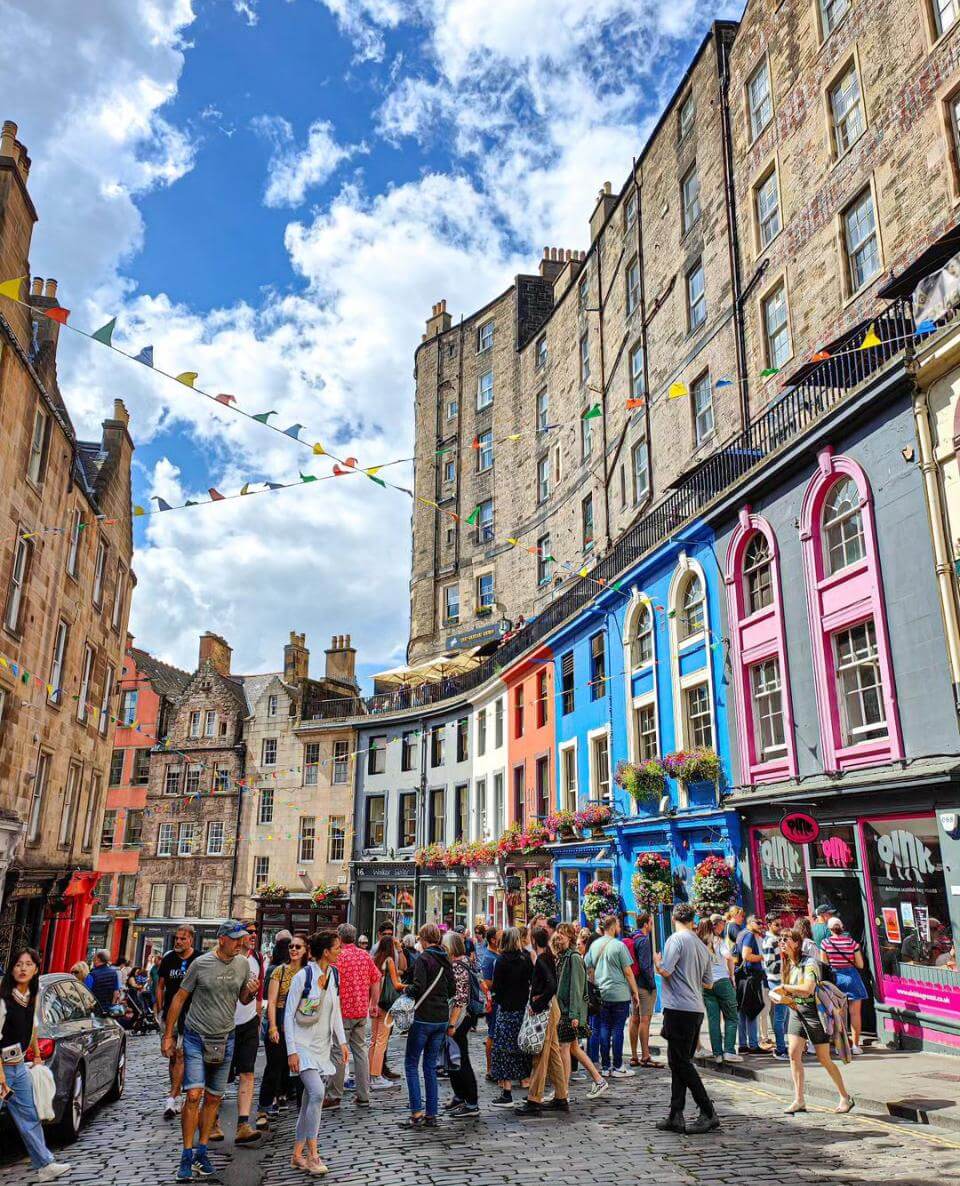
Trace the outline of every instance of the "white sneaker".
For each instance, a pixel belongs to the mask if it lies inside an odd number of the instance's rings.
[[[717,1067],[722,1067],[724,1062],[724,1057],[722,1054],[714,1056],[714,1062]]]
[[[617,1078],[630,1077],[634,1076],[634,1071],[628,1067],[622,1066],[621,1067],[612,1069],[610,1075]]]
[[[853,1044],[851,1047],[851,1051],[853,1055],[862,1055],[863,1051],[860,1045]]]
[[[165,1102],[163,1118],[170,1121],[179,1110],[179,1097],[168,1097]]]
[[[725,1053],[722,1060],[735,1063],[739,1063],[744,1061],[743,1056],[736,1053]]]
[[[375,1091],[392,1089],[400,1084],[394,1081],[389,1080],[381,1076],[373,1078],[370,1083],[370,1089]]]
[[[72,1167],[66,1163],[61,1163],[54,1161],[42,1167],[38,1172],[38,1181],[43,1182],[52,1181],[70,1172]]]
[[[593,1084],[587,1094],[587,1099],[592,1100],[597,1098],[609,1089],[609,1082],[605,1079],[601,1079],[600,1081]]]
[[[585,1070],[579,1066],[571,1072],[570,1081],[580,1081],[584,1080],[588,1077]]]

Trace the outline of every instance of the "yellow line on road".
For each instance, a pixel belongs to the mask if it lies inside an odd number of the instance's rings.
[[[960,1150],[960,1143],[951,1141],[937,1132],[931,1130],[930,1126],[909,1124],[899,1125],[894,1123],[894,1118],[887,1120],[864,1116],[854,1112],[845,1114],[848,1119],[890,1135],[894,1133],[908,1135],[944,1148]],[[711,1075],[711,1081],[726,1084],[738,1090],[773,1100],[781,1100],[783,1097],[759,1087],[749,1085],[738,1077]],[[832,1109],[808,1104],[808,1111],[828,1115],[836,1115]]]

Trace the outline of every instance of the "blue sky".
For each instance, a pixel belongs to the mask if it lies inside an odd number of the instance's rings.
[[[712,18],[737,15],[733,4],[630,0],[99,0],[94,18],[71,0],[7,0],[3,62],[7,107],[34,162],[30,186],[40,214],[31,257],[33,274],[57,277],[75,323],[90,329],[117,314],[116,344],[133,352],[150,340],[165,370],[198,370],[202,387],[233,393],[250,412],[275,408],[283,425],[297,421],[367,464],[409,455],[412,436],[412,357],[431,305],[444,296],[455,317],[483,304],[518,272],[534,270],[543,244],[586,248],[588,213],[603,181],[619,185]],[[276,669],[288,630],[306,631],[318,662],[331,633],[352,633],[365,673],[401,662],[408,630],[409,499],[350,479],[139,521],[132,626],[139,643],[176,664],[193,666],[199,633],[213,628],[234,644],[238,671]],[[67,338],[61,352],[60,381],[80,432],[91,437],[118,394],[131,410],[137,502],[159,495],[174,503],[255,480],[294,481],[300,468],[325,476],[330,464],[89,343]]]

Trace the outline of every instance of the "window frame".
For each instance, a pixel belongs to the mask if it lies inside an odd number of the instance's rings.
[[[23,527],[19,526],[12,557],[3,622],[5,629],[18,638],[21,632],[23,608],[26,588],[30,573],[33,550],[29,541],[22,537]]]
[[[778,163],[775,158],[761,174],[753,186],[753,214],[756,230],[756,253],[759,255],[768,250],[783,231],[782,198]],[[762,197],[767,187],[771,185],[775,200],[773,207],[765,212],[762,207]],[[776,229],[766,237],[765,228],[775,221]]]
[[[716,432],[716,421],[711,378],[709,371],[701,375],[690,384],[690,404],[693,423],[693,432],[695,448],[701,448]],[[699,395],[702,391],[706,393],[706,403],[702,406],[698,403]]]
[[[481,412],[492,406],[494,402],[494,381],[493,368],[489,368],[477,376],[476,412]]]
[[[85,641],[84,646],[80,685],[78,690],[77,719],[79,723],[86,724],[90,716],[89,706],[87,698],[90,692],[96,659],[96,650],[91,643]]]
[[[684,746],[713,749],[716,743],[716,737],[710,684],[708,678],[685,685],[682,689],[682,701]],[[694,696],[700,701],[700,711],[694,711]],[[707,740],[702,740],[705,735]]]
[[[825,493],[820,516],[820,536],[822,544],[822,562],[825,575],[834,577],[865,560],[867,547],[863,517],[863,506],[858,485],[850,475],[844,475],[833,481]],[[831,518],[827,518],[829,505],[839,490],[852,488],[857,498],[856,505]],[[843,562],[836,566],[832,555],[838,548],[842,550]],[[850,542],[856,543],[857,556],[847,559]],[[847,534],[847,525],[856,521],[856,529],[852,535]],[[833,535],[839,529],[839,538]]]
[[[683,175],[680,182],[681,202],[681,233],[683,237],[695,227],[702,217],[702,207],[700,199],[700,181],[697,161],[695,159]],[[694,182],[693,189],[688,192],[688,186]]]
[[[477,353],[481,354],[492,348],[494,341],[494,333],[495,321],[491,318],[481,324],[477,328]]]
[[[592,490],[581,499],[581,516],[582,550],[587,551],[593,549],[596,541],[593,496]]]
[[[761,60],[748,77],[745,86],[745,92],[750,140],[750,144],[754,143],[772,122],[775,114],[772,81],[772,73],[769,59],[765,53]],[[755,119],[758,109],[753,92],[753,84],[762,75],[766,75],[766,102],[759,105],[760,111],[765,106],[769,109],[766,119],[761,123],[757,123]]]
[[[69,529],[69,545],[66,564],[66,573],[71,579],[76,580],[78,575],[80,538],[83,526],[82,512],[78,507],[74,507],[71,514],[71,525]]]
[[[688,334],[696,333],[706,324],[708,317],[708,308],[706,292],[705,273],[702,256],[686,271],[685,279],[687,330]],[[700,294],[695,296],[694,280],[698,275],[700,279]]]
[[[459,582],[442,586],[443,625],[455,625],[459,623],[460,611]],[[456,613],[451,613],[451,607],[455,604]],[[450,598],[451,593],[455,594],[455,602]]]
[[[38,398],[36,406],[27,458],[26,477],[35,488],[42,487],[46,470],[51,417]]]
[[[831,75],[826,88],[826,98],[829,123],[831,152],[834,161],[840,160],[861,140],[868,128],[867,110],[857,55],[853,52]],[[855,112],[859,128],[850,139],[849,125]],[[851,74],[854,83],[846,88],[843,84]],[[840,107],[840,99],[845,99],[844,107]],[[855,98],[849,98],[855,91]]]
[[[108,546],[105,540],[101,536],[97,541],[97,546],[92,591],[92,603],[95,609],[99,610],[103,609],[104,591],[104,584],[107,561]]]
[[[696,120],[696,101],[692,87],[678,104],[678,141],[683,141],[694,128]]]
[[[787,720],[782,676],[778,654],[771,654],[748,666],[748,686],[754,735],[754,751],[757,762],[762,763],[780,760],[787,756],[788,749],[786,727]],[[770,668],[775,669],[775,678],[768,684],[765,673]],[[775,722],[779,722],[780,741],[773,741],[772,734],[778,728]],[[765,732],[771,732],[771,744],[767,744],[764,739]],[[776,706],[772,707],[775,696]]]
[[[779,370],[784,368],[793,356],[792,337],[790,322],[789,302],[785,277],[780,275],[760,298],[760,319],[765,360],[768,368]],[[773,303],[778,297],[782,308],[783,318],[782,322],[776,329],[776,333],[785,337],[785,352],[781,358],[777,352],[778,344],[772,336],[769,315]]]
[[[386,796],[382,794],[365,795],[363,816],[364,824],[364,848],[368,850],[381,850],[385,847],[386,839]],[[380,817],[377,821],[373,817],[373,812],[375,807],[379,807]],[[379,842],[375,838],[375,829],[379,829],[380,835]]]
[[[882,240],[875,192],[872,178],[840,212],[841,249],[846,266],[843,271],[846,297],[850,301],[867,289],[882,274],[884,266]],[[854,253],[862,251],[867,238],[860,240],[855,249],[851,251],[850,216],[852,212],[867,201],[870,203],[873,224],[871,234],[875,244],[876,269],[857,286],[854,270]]]
[[[297,864],[303,864],[311,863],[316,860],[316,817],[304,815],[299,817],[297,840]]]
[[[627,265],[625,272],[625,308],[626,316],[630,317],[639,308],[641,299],[641,277],[638,257],[634,256]]]

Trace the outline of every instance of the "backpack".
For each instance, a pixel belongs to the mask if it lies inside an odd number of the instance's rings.
[[[475,1019],[485,1015],[486,1011],[486,1000],[482,988],[478,971],[471,966],[468,970],[469,976],[469,998],[467,1008],[468,1015]]]

